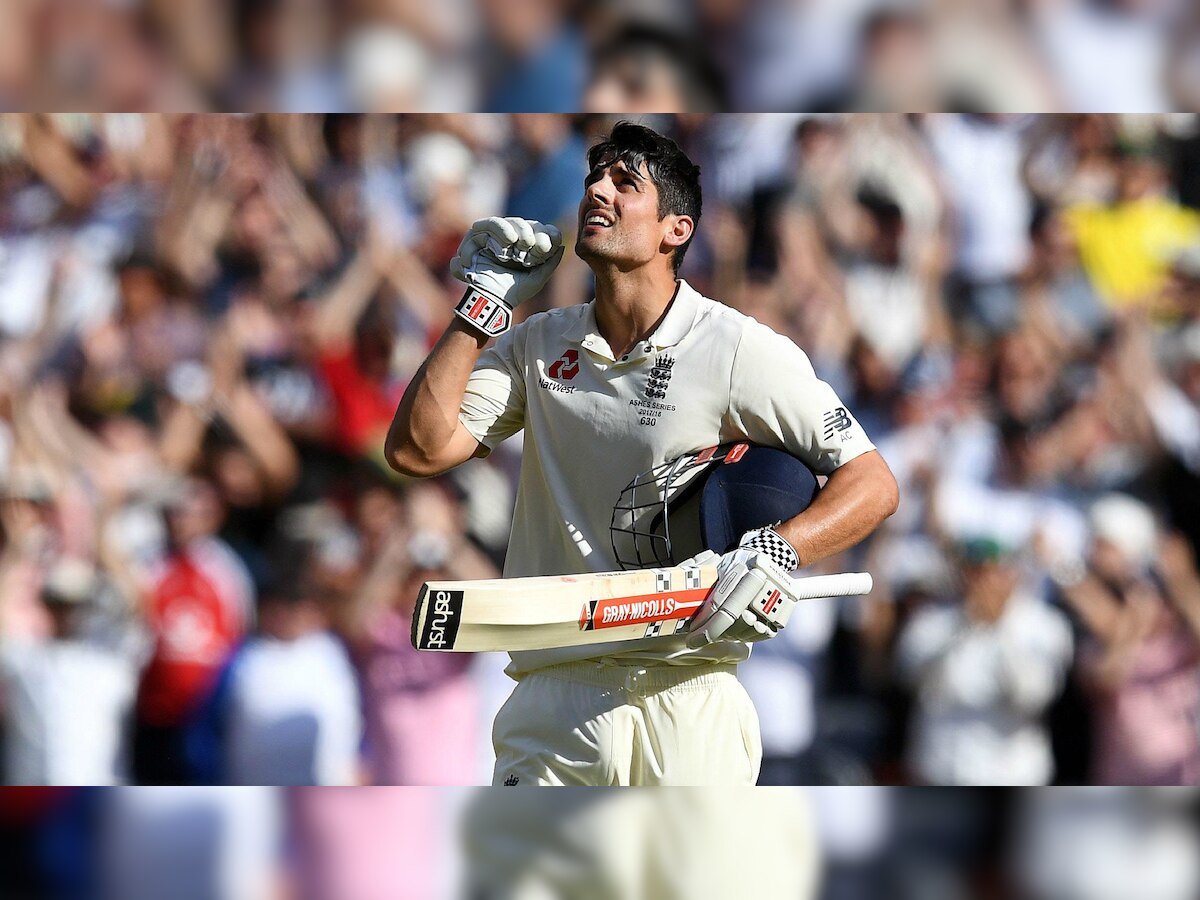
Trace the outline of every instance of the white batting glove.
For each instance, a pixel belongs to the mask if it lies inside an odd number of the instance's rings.
[[[552,225],[516,217],[491,217],[475,222],[467,233],[450,265],[451,275],[468,285],[468,290],[455,309],[456,314],[487,336],[495,337],[508,330],[512,323],[512,312],[516,305],[534,296],[542,289],[562,258],[564,248],[560,231]]]
[[[717,640],[759,641],[772,637],[785,627],[797,602],[790,573],[799,568],[799,560],[793,548],[771,528],[764,528],[749,532],[743,536],[737,548],[721,556],[717,565],[719,578],[689,627],[688,648],[695,649]]]

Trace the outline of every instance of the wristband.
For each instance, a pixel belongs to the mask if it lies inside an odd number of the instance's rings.
[[[764,553],[769,560],[785,573],[790,574],[800,568],[800,561],[794,548],[781,536],[771,528],[767,527],[749,532],[744,535],[739,545],[742,548]]]
[[[469,286],[463,297],[454,308],[455,314],[489,338],[498,336],[508,331],[512,323],[512,309],[501,299]]]

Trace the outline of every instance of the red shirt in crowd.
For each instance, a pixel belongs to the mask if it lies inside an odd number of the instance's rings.
[[[403,393],[403,385],[395,382],[373,378],[364,373],[358,364],[353,344],[348,344],[343,348],[324,353],[320,359],[320,369],[335,402],[335,439],[339,450],[352,455],[370,455],[381,452],[384,439]]]
[[[203,701],[230,652],[245,633],[252,608],[253,589],[244,566],[228,546],[213,537],[192,542],[185,551],[173,554],[163,563],[151,595],[147,616],[155,643],[152,657],[142,675],[137,706],[138,719],[150,725],[169,727],[181,724]]]

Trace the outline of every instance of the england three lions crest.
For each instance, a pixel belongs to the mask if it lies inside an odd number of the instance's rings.
[[[645,393],[646,398],[652,400],[660,400],[665,398],[675,363],[675,359],[667,355],[661,355],[656,360],[650,371]]]

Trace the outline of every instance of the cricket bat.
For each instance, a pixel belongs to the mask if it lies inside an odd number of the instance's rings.
[[[684,631],[717,579],[716,566],[655,568],[637,571],[466,581],[427,582],[420,589],[412,621],[412,644],[418,650],[445,651],[505,651],[542,649],[668,636]],[[872,579],[866,572],[794,578],[800,600],[865,594],[871,591]],[[775,601],[766,593],[754,603],[769,604]]]

